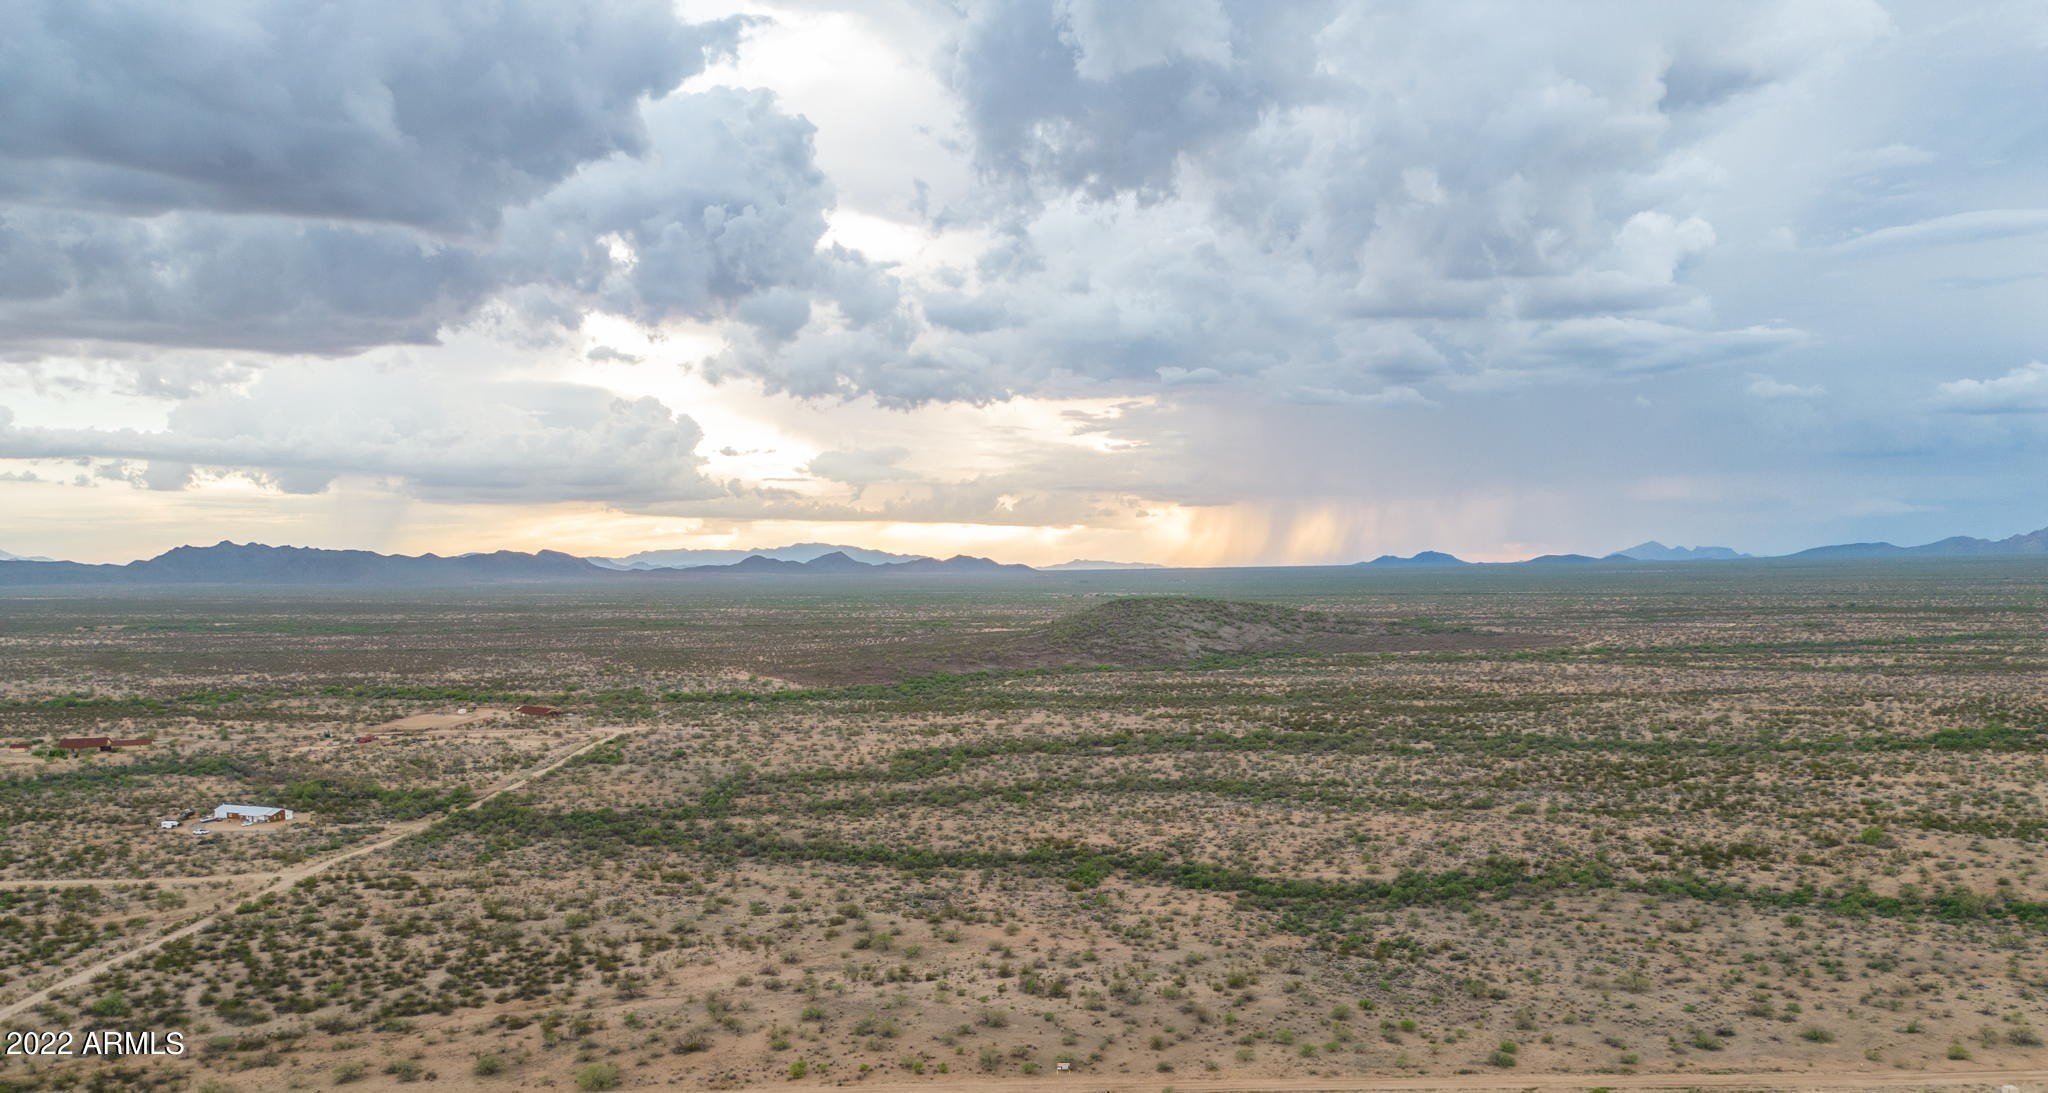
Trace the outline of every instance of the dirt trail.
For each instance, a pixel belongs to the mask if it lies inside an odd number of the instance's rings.
[[[233,894],[227,895],[186,925],[70,973],[20,999],[0,1007],[0,1023],[8,1022],[47,1000],[51,995],[85,985],[98,976],[129,961],[152,954],[168,944],[196,934],[221,917]],[[246,898],[281,889],[355,859],[382,850],[431,826],[435,821],[430,817],[394,824],[373,840],[275,873],[231,874],[213,878],[176,878],[172,882],[205,879],[225,883],[267,876],[271,878],[248,893]],[[472,812],[500,795],[521,789],[565,764],[579,754],[619,738],[623,734],[614,732],[592,737],[552,759],[505,782],[465,807]],[[61,887],[73,884],[143,883],[133,879],[124,881],[96,880],[74,882],[54,880],[32,882],[39,886]]]

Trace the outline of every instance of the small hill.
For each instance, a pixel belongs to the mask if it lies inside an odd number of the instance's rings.
[[[1193,597],[1165,596],[1115,599],[1047,623],[1015,641],[1016,651],[1061,662],[1141,666],[1175,664],[1206,656],[1268,652],[1326,644],[1331,637],[1360,633],[1360,623],[1330,615],[1275,605]]]

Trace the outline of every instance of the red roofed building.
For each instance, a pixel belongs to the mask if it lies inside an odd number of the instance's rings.
[[[111,751],[121,748],[147,746],[153,744],[153,738],[112,739],[105,737],[60,738],[55,745],[58,749],[69,751]]]
[[[554,707],[542,705],[523,705],[516,708],[516,712],[523,715],[545,717],[556,717],[562,715],[562,711]]]

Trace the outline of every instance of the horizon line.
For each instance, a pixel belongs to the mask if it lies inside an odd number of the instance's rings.
[[[445,553],[431,550],[415,553],[359,547],[333,547],[222,539],[210,544],[188,542],[124,562],[80,562],[69,558],[18,556],[2,559],[30,564],[64,564],[119,567],[150,561],[180,550],[216,549],[224,546],[366,554],[385,558],[446,559],[502,554],[536,557],[550,553],[591,563],[666,551],[730,554],[773,559],[774,553],[805,545],[833,547],[827,554],[853,550],[898,556],[908,560],[944,561],[953,558],[969,558],[1045,571],[1079,562],[1098,562],[1105,567],[1097,572],[1161,569],[1176,570],[1336,568],[1410,564],[1418,568],[1517,565],[1543,560],[1627,561],[1642,564],[1696,564],[1706,562],[1760,561],[1786,559],[1814,550],[1854,547],[1918,549],[1956,540],[1994,543],[2048,532],[2048,527],[1995,539],[1964,535],[1953,535],[1903,547],[1888,540],[1825,543],[1776,554],[1754,554],[1719,545],[1669,547],[1656,539],[1600,554],[1571,551],[1553,551],[1520,558],[1497,560],[1473,560],[1453,551],[1427,547],[1404,556],[1387,551],[1371,558],[1324,562],[1233,562],[1193,565],[1140,561],[1117,561],[1077,557],[1064,562],[1035,565],[958,552],[951,555],[913,554],[853,544],[815,542],[786,544],[778,547],[723,548],[719,547],[652,547],[626,555],[584,554],[548,547],[522,551],[506,547]],[[1628,556],[1625,551],[1651,545],[1678,551],[1728,550],[1737,557],[1650,559]],[[717,568],[738,563],[706,563],[700,566],[681,565],[651,566],[647,569]],[[1440,555],[1451,559],[1447,562],[1413,562],[1422,555]]]

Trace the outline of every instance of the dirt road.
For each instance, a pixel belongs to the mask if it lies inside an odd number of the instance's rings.
[[[85,986],[98,976],[129,961],[152,954],[168,944],[200,932],[223,915],[228,896],[184,926],[69,973],[26,996],[0,1007],[0,1023],[5,1023],[45,1002],[51,995]],[[287,887],[350,861],[377,852],[430,827],[435,820],[430,817],[394,824],[372,840],[323,857],[315,858],[274,874],[241,874],[210,878],[226,883],[268,876],[268,880],[245,895],[244,899]],[[565,764],[579,754],[617,739],[623,734],[611,733],[591,738],[500,785],[465,807],[472,812],[496,797],[521,789]],[[137,880],[72,882],[52,880],[32,882],[39,886],[61,887],[75,883],[143,883]]]

